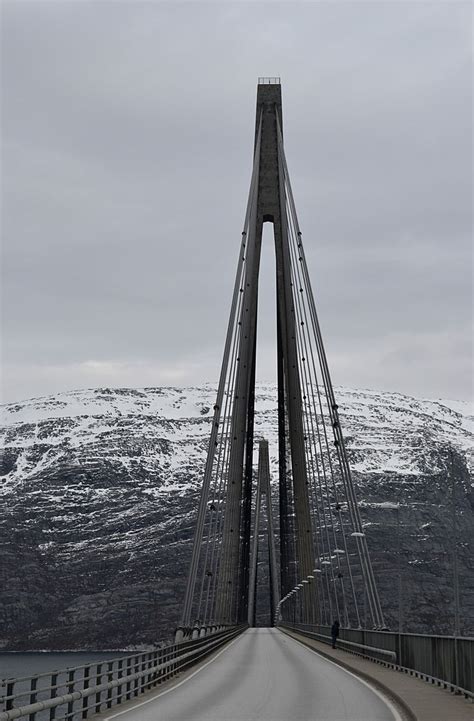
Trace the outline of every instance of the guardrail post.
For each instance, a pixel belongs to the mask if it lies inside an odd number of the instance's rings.
[[[109,683],[113,681],[113,668],[114,662],[109,660],[107,670],[107,679]],[[107,692],[107,708],[111,708],[112,706],[112,688],[109,688]]]
[[[140,658],[138,655],[133,658],[135,658],[134,669],[134,673],[138,673],[140,668]],[[137,677],[134,682],[134,695],[135,697],[139,695],[139,685],[140,681]]]
[[[15,680],[7,680],[6,687],[6,695],[7,697],[5,709],[7,711],[12,709],[13,707],[13,698],[9,698],[14,695]]]
[[[33,677],[32,679],[31,677],[30,688],[30,704],[32,704],[36,703],[37,699],[37,689],[38,679],[37,677]],[[31,713],[30,715],[29,713],[29,721],[35,721],[35,713]]]
[[[123,673],[123,659],[119,659],[118,661],[117,668],[117,678],[119,681],[122,677]],[[117,685],[117,693],[116,700],[117,704],[123,703],[122,702],[122,684]]]
[[[102,663],[98,663],[96,666],[96,674],[95,685],[98,686],[102,683]],[[99,713],[101,704],[101,691],[95,693],[95,713]]]
[[[150,653],[150,673],[149,677],[150,681],[150,688],[155,686],[156,671],[152,671],[151,669],[153,669],[156,665],[156,650]]]
[[[75,676],[75,671],[76,670],[72,669],[68,671],[67,680],[67,693],[73,693],[75,684],[74,682]],[[72,716],[73,712],[74,702],[70,700],[67,707],[67,714]]]
[[[152,679],[152,675],[151,671],[152,665],[152,652],[148,653],[148,658],[146,666],[147,666],[149,672],[148,673],[146,677],[146,689],[148,690],[151,685]]]
[[[160,661],[163,666],[165,664],[167,659],[167,655],[165,647],[163,647],[160,652],[161,657]],[[167,676],[166,668],[162,668],[160,674],[160,683],[162,683],[166,680]]]
[[[130,700],[131,696],[131,681],[127,679],[126,686],[126,701]],[[126,674],[127,678],[130,675],[132,663],[132,658],[128,656],[126,663]]]
[[[147,654],[143,653],[141,656],[140,668],[140,672],[143,674],[146,669],[147,664],[146,663]],[[139,692],[143,694],[145,687],[146,681],[146,677],[147,676],[143,675],[140,677]]]
[[[454,640],[454,683],[457,688],[459,685],[459,676],[458,653],[458,640],[457,635],[455,635]]]
[[[158,648],[156,652],[156,666],[160,666],[162,662],[162,653],[160,648]],[[160,668],[155,674],[155,685],[159,685],[161,682],[162,671]]]
[[[50,693],[50,699],[54,699],[57,694],[57,685],[58,675],[55,671],[51,674]],[[56,714],[56,707],[54,706],[50,708],[49,717],[50,721],[54,721]]]
[[[158,664],[158,653],[155,649],[152,653],[152,659],[151,664],[152,668],[156,667]],[[156,686],[157,684],[157,671],[153,671],[152,676],[152,686]]]
[[[156,653],[157,652],[153,651],[149,653],[149,667],[150,671],[148,676],[149,682],[148,680],[148,684],[150,688],[154,686],[155,674],[155,672],[151,670],[154,668],[155,664],[155,659]]]
[[[89,688],[90,682],[90,674],[91,666],[87,666],[84,668],[83,685],[83,689],[85,690]],[[82,708],[82,719],[87,719],[89,708],[89,697],[83,697]]]
[[[172,656],[173,660],[172,669],[172,676],[175,676],[177,672],[177,664],[176,660],[178,653],[177,654],[176,646],[172,646]]]

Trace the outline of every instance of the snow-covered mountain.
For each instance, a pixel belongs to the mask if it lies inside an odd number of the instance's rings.
[[[214,386],[188,388],[102,389],[69,392],[4,406],[1,432],[4,447],[0,468],[3,512],[0,525],[3,562],[0,596],[0,648],[120,647],[157,640],[177,623],[189,558],[195,513],[215,397]],[[452,627],[452,556],[453,548],[451,490],[453,472],[455,479],[462,624],[465,632],[474,633],[474,488],[467,469],[473,446],[474,418],[468,402],[420,400],[399,394],[337,388],[336,395],[375,568],[379,568],[379,586],[389,622],[397,618],[393,590],[396,559],[393,550],[394,517],[374,504],[384,501],[400,501],[405,628],[415,631],[435,628],[448,633]],[[276,481],[277,439],[276,388],[268,383],[257,386],[256,435],[269,439],[273,476]]]

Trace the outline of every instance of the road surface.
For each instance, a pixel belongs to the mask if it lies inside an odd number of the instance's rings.
[[[142,698],[126,709],[107,713],[106,718],[126,721],[402,721],[397,711],[380,695],[365,683],[278,630],[276,629],[250,629],[238,637],[209,661],[173,687],[158,694],[152,699]]]

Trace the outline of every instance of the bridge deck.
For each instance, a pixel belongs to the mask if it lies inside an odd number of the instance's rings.
[[[150,721],[239,721],[255,720],[264,721],[324,721],[402,721],[396,710],[365,683],[346,671],[319,656],[289,637],[274,629],[249,629],[198,670],[171,688],[151,698],[138,701],[132,706],[108,713],[106,719]]]

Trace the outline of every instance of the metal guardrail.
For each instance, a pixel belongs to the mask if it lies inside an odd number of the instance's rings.
[[[339,638],[337,646],[345,650],[346,650],[368,656],[377,659],[387,661],[392,663],[396,663],[396,653],[392,651],[349,641]],[[292,624],[280,624],[285,628],[290,628],[303,634],[327,644],[331,644],[332,640],[331,636],[313,631],[306,630],[304,631]]]
[[[274,84],[278,85],[282,83],[280,77],[259,77],[258,80],[258,85],[263,84]]]
[[[468,698],[474,699],[474,638],[468,637],[435,636],[429,635],[358,629],[347,629],[341,628],[337,642],[338,646],[350,652],[359,654],[385,664],[395,669],[443,686],[454,692],[462,694]],[[329,626],[317,626],[284,622],[280,624],[282,628],[288,628],[310,637],[314,637],[325,643],[331,643],[331,630]],[[391,654],[393,661],[389,658],[383,654]]]
[[[28,677],[6,679],[2,680],[2,693],[0,697],[0,721],[6,721],[26,717],[31,721],[54,721],[61,706],[61,721],[72,721],[75,717],[85,719],[90,715],[132,699],[171,678],[181,671],[199,661],[240,634],[248,626],[242,626],[199,630],[190,633],[194,638],[165,646],[156,650],[36,675]]]

